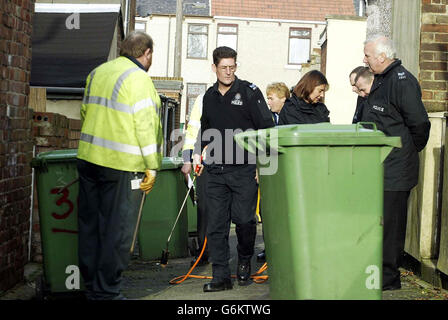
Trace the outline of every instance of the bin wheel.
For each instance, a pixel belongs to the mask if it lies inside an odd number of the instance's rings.
[[[197,253],[199,249],[199,245],[198,238],[196,237],[190,237],[188,241],[188,249],[191,256],[196,256]]]

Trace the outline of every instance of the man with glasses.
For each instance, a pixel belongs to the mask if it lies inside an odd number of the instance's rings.
[[[237,52],[229,47],[219,47],[214,50],[212,70],[217,75],[217,82],[206,91],[203,100],[203,110],[201,120],[201,151],[207,146],[207,153],[204,162],[208,176],[206,189],[208,222],[207,227],[207,238],[209,249],[209,257],[212,263],[213,277],[212,281],[204,286],[204,292],[211,292],[232,289],[232,285],[229,264],[230,253],[228,241],[231,221],[236,225],[238,259],[237,278],[239,285],[246,285],[250,283],[250,274],[251,270],[250,261],[253,255],[256,233],[256,220],[257,189],[256,168],[254,156],[250,159],[247,151],[241,149],[235,142],[233,138],[235,134],[249,129],[256,130],[275,126],[272,115],[260,90],[252,83],[239,79],[235,76]],[[194,165],[199,165],[196,159]],[[197,159],[199,152],[194,156]]]

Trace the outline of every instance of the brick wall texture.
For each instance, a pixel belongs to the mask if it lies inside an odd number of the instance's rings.
[[[0,293],[10,288],[23,279],[24,266],[27,262],[30,208],[31,202],[31,171],[30,162],[32,158],[33,143],[32,136],[32,112],[28,107],[29,84],[31,60],[31,49],[32,17],[34,10],[34,0],[1,0],[0,5],[0,71],[1,75],[0,86]]]
[[[420,71],[419,78],[422,90],[423,101],[428,112],[448,111],[448,95],[447,91],[448,87],[448,0],[422,0],[422,15],[421,36],[420,59]]]
[[[325,21],[325,15],[355,15],[355,9],[353,0],[285,0],[281,1],[275,0],[212,0],[211,12],[212,16],[248,17],[253,18],[281,19],[292,20]]]

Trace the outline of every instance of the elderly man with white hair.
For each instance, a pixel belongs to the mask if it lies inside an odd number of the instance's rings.
[[[383,36],[375,36],[365,41],[364,52],[364,62],[374,74],[374,80],[362,116],[362,121],[374,122],[379,130],[383,131],[388,136],[401,136],[402,148],[395,148],[386,159],[384,163],[384,217],[383,256],[383,290],[396,290],[401,288],[399,267],[403,256],[407,218],[407,203],[410,191],[418,183],[419,165],[418,153],[425,147],[429,137],[430,125],[427,114],[421,99],[421,88],[416,78],[402,66],[401,61],[395,58],[395,52],[392,40]]]

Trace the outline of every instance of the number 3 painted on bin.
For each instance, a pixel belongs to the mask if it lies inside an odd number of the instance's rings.
[[[69,207],[67,211],[63,214],[58,214],[53,212],[52,215],[55,219],[66,219],[72,212],[74,208],[73,204],[68,198],[69,193],[68,189],[63,189],[62,192],[62,197],[60,198],[56,201],[56,205],[60,206],[64,203],[66,203]],[[52,195],[53,194],[58,194],[60,190],[60,188],[55,188],[50,191]]]

